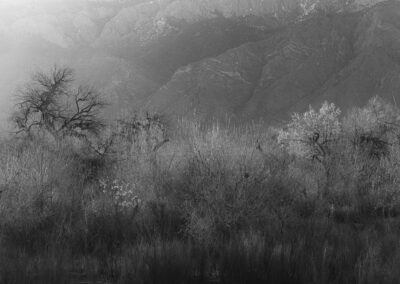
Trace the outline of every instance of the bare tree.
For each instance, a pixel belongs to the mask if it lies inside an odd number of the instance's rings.
[[[81,86],[77,88],[73,88],[74,74],[71,68],[55,66],[49,73],[37,72],[32,76],[31,81],[18,91],[17,99],[16,110],[11,119],[15,124],[18,133],[25,133],[30,136],[39,131],[44,131],[50,133],[56,140],[66,136],[72,136],[85,137],[89,134],[97,134],[104,125],[100,117],[100,111],[105,105],[98,92],[92,88]]]

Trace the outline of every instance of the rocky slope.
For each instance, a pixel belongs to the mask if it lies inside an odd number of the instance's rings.
[[[191,23],[222,16],[227,18],[236,17],[243,17],[251,15],[261,17],[268,15],[273,17],[282,22],[292,21],[313,14],[318,11],[336,12],[341,11],[352,11],[359,10],[377,3],[383,0],[205,0],[201,1],[193,0],[159,0],[157,1],[146,1],[140,4],[131,6],[121,9],[117,15],[106,24],[99,38],[94,45],[99,46],[129,46],[144,45],[160,36],[174,32],[178,29],[173,23],[180,22]]]
[[[266,40],[245,45],[228,51],[220,56],[200,61],[180,69],[175,73],[171,80],[149,99],[147,106],[160,111],[164,110],[171,114],[184,115],[192,113],[206,117],[229,114],[251,119],[262,117],[270,121],[285,118],[289,112],[305,110],[309,104],[317,104],[326,99],[335,102],[344,109],[365,103],[371,96],[379,95],[391,100],[400,100],[399,90],[400,66],[400,1],[387,1],[367,10],[352,14],[322,15],[305,20],[277,33]]]
[[[188,24],[222,17],[229,18],[246,17],[250,16],[264,18],[265,16],[272,17],[281,22],[291,21],[313,14],[317,11],[351,11],[364,8],[383,0],[205,0],[201,1],[193,0],[159,0],[155,1],[145,0],[42,0],[33,1],[17,0],[12,2],[0,2],[0,33],[18,40],[34,37],[38,37],[59,47],[68,48],[78,45],[86,45],[98,47],[131,47],[142,46],[158,38],[180,30],[181,24]],[[258,27],[263,28],[263,21],[258,21]]]

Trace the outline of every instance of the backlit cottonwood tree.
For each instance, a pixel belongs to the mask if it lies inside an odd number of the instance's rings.
[[[30,82],[20,89],[17,95],[17,99],[16,110],[11,119],[15,124],[18,133],[25,133],[30,136],[39,132],[45,132],[49,133],[57,140],[66,136],[86,137],[90,134],[98,134],[101,129],[104,125],[100,117],[100,111],[105,105],[98,92],[92,88],[82,86],[75,88],[73,85],[74,78],[72,69],[65,67],[61,67],[55,66],[49,73],[37,72],[33,75]]]
[[[310,106],[310,110],[302,114],[294,113],[292,119],[288,124],[285,130],[281,130],[278,136],[278,141],[288,152],[297,156],[306,158],[312,161],[317,161],[322,167],[325,173],[326,182],[324,187],[320,193],[326,196],[329,194],[330,187],[333,183],[332,180],[335,173],[335,168],[338,164],[335,159],[337,153],[331,153],[338,144],[342,131],[342,127],[340,119],[339,119],[341,112],[333,103],[324,102],[319,110],[315,110]]]

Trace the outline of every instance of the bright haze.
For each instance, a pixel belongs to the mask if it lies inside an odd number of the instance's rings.
[[[311,104],[319,104],[324,100],[334,101],[343,108],[364,104],[369,97],[376,95],[398,100],[400,49],[400,5],[398,1],[362,0],[342,1],[336,0],[160,0],[0,0],[0,119],[4,124],[13,106],[16,87],[27,82],[31,73],[38,70],[46,71],[55,64],[66,65],[75,69],[77,82],[92,85],[99,89],[110,103],[106,115],[113,116],[136,110],[151,110],[174,116],[190,116],[194,113],[205,118],[229,115],[244,120],[263,118],[269,122],[279,121],[293,111],[302,111]]]

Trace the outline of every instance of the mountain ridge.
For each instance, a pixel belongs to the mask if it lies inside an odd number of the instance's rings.
[[[240,119],[264,119],[270,121],[279,121],[293,111],[301,111],[326,99],[337,103],[344,108],[363,103],[367,97],[381,93],[386,97],[396,96],[399,54],[399,2],[395,0],[301,0],[269,0],[209,0],[200,2],[192,0],[162,0],[154,1],[130,0],[123,1],[89,0],[77,0],[66,2],[60,0],[49,5],[41,5],[19,8],[18,3],[13,4],[12,13],[0,8],[0,40],[4,43],[0,50],[0,71],[10,73],[19,78],[2,82],[0,90],[8,94],[15,87],[14,82],[21,82],[29,75],[26,70],[44,69],[56,63],[72,65],[84,82],[98,86],[112,104],[108,113],[146,109],[181,116],[196,112],[204,117],[231,115]],[[23,58],[27,61],[24,68],[7,60],[7,56],[11,58]]]
[[[218,77],[207,77],[207,72],[217,74],[221,69],[231,74],[243,71],[239,65],[233,65],[228,69],[222,69],[235,60],[227,59],[213,70],[201,67],[214,59],[206,59],[191,66],[185,74],[177,72],[171,80],[152,96],[147,105],[157,110],[169,110],[176,100],[168,97],[175,98],[176,93],[195,98],[202,94],[203,99],[209,97],[212,105],[204,104],[203,109],[224,109],[223,104],[218,105],[213,96],[232,98],[242,95],[245,106],[238,102],[231,112],[231,107],[226,107],[224,113],[242,118],[263,118],[270,121],[285,118],[291,111],[305,111],[309,104],[316,105],[326,99],[335,102],[344,110],[365,103],[371,96],[380,95],[389,99],[397,97],[396,91],[400,86],[395,79],[400,76],[398,65],[399,59],[398,51],[400,46],[400,1],[388,1],[361,12],[346,13],[333,16],[317,16],[303,21],[280,35],[281,41],[272,38],[256,43],[265,51],[261,77],[259,81],[250,87],[245,88],[247,82],[240,84],[241,79],[233,80],[231,78],[224,80],[222,74]],[[183,115],[197,108],[178,103],[169,114]],[[204,117],[217,116],[222,111],[204,111]],[[196,92],[191,92],[193,86],[186,83],[195,80]],[[246,49],[247,44],[227,53]],[[272,45],[271,52],[266,48],[268,44]],[[219,86],[210,90],[213,85]],[[237,86],[232,91],[231,86]],[[224,58],[223,54],[217,58]]]

